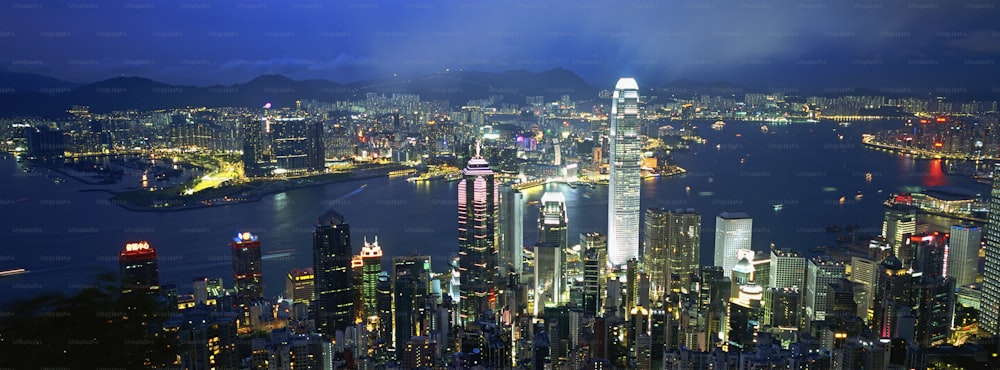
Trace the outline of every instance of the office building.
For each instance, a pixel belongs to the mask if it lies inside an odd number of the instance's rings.
[[[311,268],[292,268],[287,275],[286,283],[285,298],[293,302],[293,304],[308,304],[313,301],[315,296],[314,277],[314,270]]]
[[[634,78],[621,78],[617,83],[614,90],[610,118],[610,151],[609,184],[608,247],[609,263],[615,266],[622,266],[630,259],[639,259],[640,179],[641,144],[639,136],[639,88]]]
[[[264,136],[263,119],[253,116],[249,116],[244,118],[241,125],[241,129],[243,141],[242,152],[242,160],[245,176],[250,177],[261,176],[266,174],[268,168]]]
[[[237,297],[241,302],[246,303],[264,298],[262,277],[261,244],[256,236],[245,231],[237,234],[229,244],[231,248],[233,272],[234,276],[234,286]]]
[[[878,269],[878,264],[870,259],[861,257],[852,257],[850,262],[851,272],[849,279],[852,283],[861,284],[862,290],[856,300],[858,308],[856,315],[861,318],[866,323],[870,322],[872,315],[872,304],[875,292]]]
[[[882,235],[888,243],[892,250],[894,255],[902,262],[904,268],[908,268],[913,257],[909,248],[906,248],[906,240],[916,232],[916,208],[911,206],[903,205],[895,205],[886,207],[882,231]]]
[[[469,161],[458,184],[458,226],[460,298],[461,315],[464,323],[471,323],[484,312],[492,309],[491,298],[495,293],[498,280],[497,252],[498,230],[497,226],[499,199],[498,187],[488,163],[483,158],[476,156]]]
[[[313,239],[313,255],[315,279],[315,302],[311,308],[317,331],[330,338],[335,337],[337,331],[342,331],[355,322],[355,292],[352,288],[352,273],[351,269],[352,253],[350,241],[350,228],[343,216],[331,209],[320,217],[314,228]]]
[[[540,243],[535,246],[535,269],[534,273],[535,279],[535,283],[534,287],[535,295],[534,299],[535,305],[534,312],[536,316],[540,314],[545,307],[553,307],[561,304],[564,287],[563,276],[563,250],[557,243]]]
[[[982,234],[982,228],[969,224],[951,226],[947,257],[947,276],[954,277],[956,286],[962,286],[975,283],[978,272],[979,260],[979,251],[981,246]]]
[[[269,122],[270,132],[276,168],[280,172],[295,172],[308,170],[310,166],[310,155],[313,145],[308,136],[308,123],[304,117],[289,117],[287,118],[271,118]]]
[[[363,264],[362,271],[362,291],[361,289],[363,318],[367,321],[377,320],[378,313],[377,302],[377,291],[376,286],[378,281],[378,277],[382,270],[382,251],[378,243],[377,235],[370,244],[365,237],[360,256]]]
[[[742,249],[747,250],[751,250],[752,222],[752,218],[745,213],[739,212],[722,212],[716,219],[715,247],[714,262],[715,266],[722,267],[726,277],[729,277],[733,268],[738,261],[737,256],[737,251]]]
[[[538,243],[549,243],[558,245],[561,250],[565,250],[568,246],[568,236],[567,229],[568,219],[566,211],[565,196],[560,192],[546,192],[541,196],[538,223]]]
[[[989,202],[988,220],[985,231],[985,262],[979,324],[982,329],[993,335],[1000,335],[1000,163],[995,163],[992,175],[992,184]]]
[[[512,272],[518,275],[522,274],[524,262],[523,252],[524,248],[524,240],[523,231],[525,202],[523,193],[508,186],[501,186],[501,200],[500,227],[502,231],[502,244],[499,253],[499,265],[504,276]]]
[[[119,254],[119,261],[121,288],[122,295],[135,293],[153,295],[158,294],[160,285],[157,255],[156,250],[144,241],[126,243],[125,247]]]
[[[786,249],[771,249],[769,288],[798,288],[800,291],[805,289],[806,267],[806,259],[796,252]]]
[[[812,258],[808,262],[806,281],[806,289],[803,300],[807,322],[825,320],[832,304],[830,289],[830,285],[845,277],[846,267],[843,263],[826,256]]]

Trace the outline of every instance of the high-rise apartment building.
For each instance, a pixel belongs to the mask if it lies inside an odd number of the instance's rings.
[[[639,88],[634,78],[622,78],[617,82],[612,98],[612,105],[610,117],[610,153],[609,182],[608,249],[609,263],[615,266],[622,266],[630,259],[639,258],[640,180],[641,143],[639,136]]]

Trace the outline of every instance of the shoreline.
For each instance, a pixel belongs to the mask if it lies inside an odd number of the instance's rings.
[[[180,205],[155,207],[150,205],[143,205],[122,198],[130,193],[142,192],[141,190],[118,192],[107,189],[83,189],[79,192],[105,192],[112,195],[108,202],[129,211],[138,212],[175,212],[249,203],[260,201],[267,196],[278,194],[293,190],[351,181],[363,180],[385,176],[391,171],[398,170],[398,166],[387,166],[383,168],[373,168],[356,170],[347,172],[333,173],[297,179],[276,179],[256,180],[236,186],[227,186],[231,191],[208,198],[200,197],[194,197],[187,199],[180,197],[172,200],[184,203]],[[219,203],[212,203],[211,200],[230,196],[241,193],[248,194],[245,198]],[[243,190],[240,188],[248,186],[251,188]],[[219,188],[223,190],[227,188]]]

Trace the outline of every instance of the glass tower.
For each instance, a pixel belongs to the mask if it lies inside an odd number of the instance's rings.
[[[641,145],[638,132],[639,128],[639,94],[637,82],[632,78],[621,78],[617,83],[613,94],[610,121],[610,143],[608,239],[609,263],[615,266],[624,265],[628,260],[639,257],[640,181]]]
[[[319,218],[313,234],[313,251],[315,296],[316,302],[311,307],[317,331],[332,338],[338,330],[343,330],[353,324],[355,293],[352,289],[352,273],[351,268],[352,256],[349,225],[345,223],[343,216],[331,210]]]
[[[752,222],[752,218],[745,213],[740,212],[736,213],[728,212],[724,212],[717,217],[716,222],[714,265],[723,267],[724,276],[729,277],[732,269],[738,261],[737,256],[737,251],[742,249],[751,250]]]
[[[993,335],[1000,333],[1000,291],[1000,163],[996,163],[992,175],[992,186],[989,207],[988,220],[985,232],[986,246],[982,297],[980,311],[980,327]]]
[[[497,278],[497,227],[499,195],[497,183],[487,161],[478,156],[469,160],[467,166],[463,171],[463,178],[458,184],[458,229],[460,296],[459,302],[464,322],[471,322],[486,310],[491,308],[491,298],[495,298]]]

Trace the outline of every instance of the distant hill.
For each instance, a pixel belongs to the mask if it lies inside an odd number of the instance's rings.
[[[31,73],[0,72],[0,93],[12,93],[16,94],[31,93],[56,94],[68,91],[79,86],[81,84],[61,80],[54,78],[37,74]]]
[[[223,106],[258,107],[270,101],[276,107],[292,106],[296,100],[332,101],[356,98],[369,93],[389,94],[396,93],[418,94],[425,100],[448,100],[451,105],[461,105],[470,100],[499,96],[506,102],[523,104],[526,96],[543,96],[548,100],[554,100],[563,95],[570,95],[572,99],[585,99],[596,97],[598,91],[572,72],[564,69],[554,69],[538,73],[520,70],[497,73],[468,71],[440,73],[409,79],[388,79],[342,84],[320,79],[296,81],[280,75],[263,75],[242,84],[199,87],[168,84],[140,77],[118,77],[80,86],[66,85],[55,85],[57,80],[44,77],[15,76],[9,79],[20,81],[16,86],[0,91],[0,116],[22,116],[61,117],[71,105],[88,105],[93,112],[108,112],[118,110],[148,110],[194,106]],[[47,83],[56,86],[68,86],[44,95],[39,88]]]
[[[708,83],[683,79],[676,80],[661,86],[653,89],[657,96],[663,97],[673,95],[679,97],[688,97],[694,95],[712,95],[716,96],[737,94],[735,95],[741,95],[750,92],[748,88],[726,82],[714,82]]]

